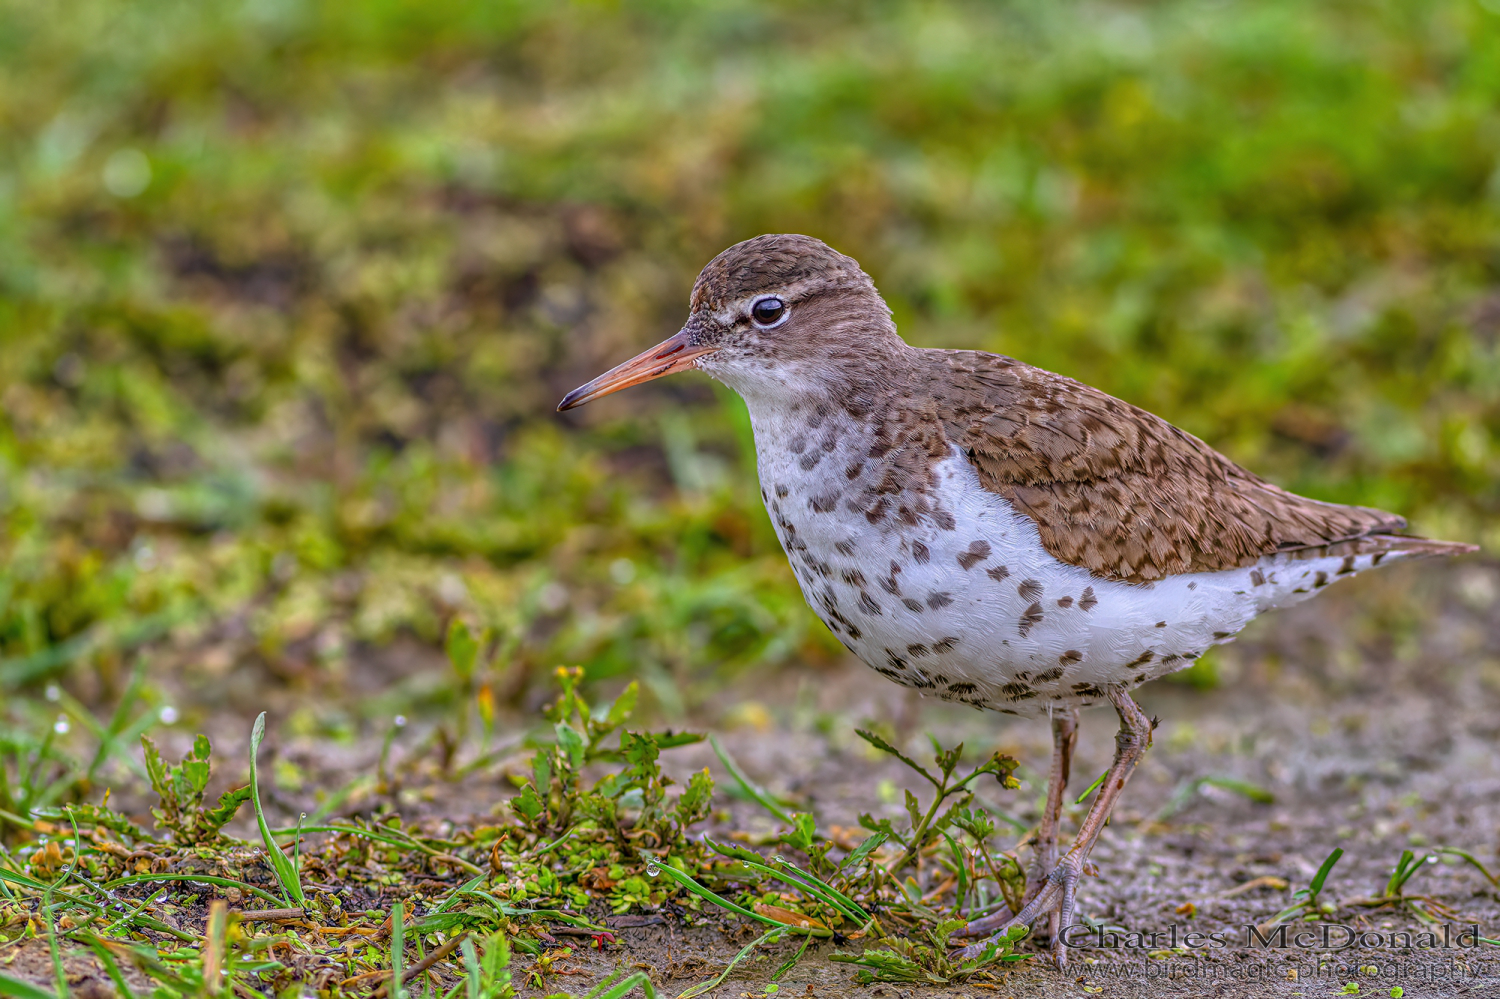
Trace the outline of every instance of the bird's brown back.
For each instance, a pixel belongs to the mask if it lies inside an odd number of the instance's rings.
[[[950,439],[966,452],[984,486],[1036,521],[1044,547],[1055,557],[1112,580],[1142,583],[1181,573],[1214,571],[1249,565],[1269,554],[1323,547],[1400,530],[1405,519],[1381,510],[1328,503],[1298,496],[1267,482],[1155,415],[1076,381],[997,355],[976,352],[923,350],[916,352],[937,419]]]

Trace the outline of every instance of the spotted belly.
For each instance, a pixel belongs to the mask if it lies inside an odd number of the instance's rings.
[[[981,486],[976,473],[960,453],[937,463],[921,498],[922,517],[897,515],[919,507],[916,497],[891,496],[886,516],[870,516],[871,505],[830,494],[827,478],[762,453],[761,475],[767,507],[808,604],[845,646],[870,667],[895,682],[944,698],[1010,714],[1037,716],[1061,705],[1090,704],[1112,687],[1131,687],[1186,667],[1212,646],[1230,640],[1260,612],[1300,601],[1326,584],[1379,563],[1379,555],[1314,558],[1277,555],[1240,569],[1177,576],[1144,585],[1096,579],[1087,570],[1059,561],[1044,549],[1033,521]]]

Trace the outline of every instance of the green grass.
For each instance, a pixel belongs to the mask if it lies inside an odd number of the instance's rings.
[[[914,343],[995,348],[1087,380],[1160,412],[1293,489],[1401,510],[1423,531],[1493,543],[1500,503],[1500,406],[1493,234],[1500,219],[1500,16],[1473,2],[1052,5],[1034,2],[788,6],[768,3],[251,5],[90,0],[57,17],[32,4],[0,3],[0,193],[0,509],[0,688],[33,690],[44,678],[100,669],[165,634],[201,642],[218,672],[251,662],[316,685],[360,647],[407,633],[438,644],[455,615],[492,630],[516,676],[478,668],[465,683],[490,698],[517,699],[557,661],[583,663],[590,677],[641,676],[645,695],[668,712],[700,705],[724,673],[840,654],[802,606],[756,497],[740,404],[693,376],[563,419],[550,412],[561,391],[677,327],[696,268],[727,243],[761,231],[808,230],[861,257]],[[207,637],[234,614],[250,626],[229,641]]]

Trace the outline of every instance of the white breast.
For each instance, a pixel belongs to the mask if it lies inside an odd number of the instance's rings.
[[[1094,578],[1087,570],[1058,561],[1044,549],[1034,523],[981,485],[974,467],[958,451],[937,465],[937,485],[926,500],[946,516],[922,517],[915,525],[888,515],[873,523],[849,500],[859,477],[842,473],[864,461],[864,443],[842,434],[792,433],[752,405],[759,453],[759,473],[768,510],[809,605],[858,658],[896,682],[950,699],[1015,714],[1040,715],[1054,705],[1096,701],[1107,686],[1134,685],[1185,667],[1212,645],[1228,641],[1260,612],[1298,601],[1338,577],[1370,567],[1372,559],[1267,557],[1251,568],[1177,576],[1150,584],[1128,584]]]

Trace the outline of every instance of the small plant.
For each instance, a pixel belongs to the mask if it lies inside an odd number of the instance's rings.
[[[556,674],[563,692],[547,713],[557,741],[539,748],[532,759],[532,772],[511,805],[524,827],[542,836],[574,831],[602,830],[633,849],[645,844],[661,849],[681,842],[685,829],[709,815],[714,782],[706,769],[692,776],[683,792],[669,805],[665,789],[674,782],[661,772],[658,762],[660,750],[701,741],[704,736],[688,733],[640,733],[621,730],[637,703],[638,685],[633,681],[605,710],[593,713],[578,692],[581,670],[560,668]],[[625,767],[585,788],[584,768],[599,762],[625,763]],[[617,731],[618,743],[608,741]]]
[[[511,999],[515,995],[510,968],[511,955],[506,936],[502,933],[495,932],[485,938],[483,956],[479,957],[472,939],[464,938],[459,945],[466,974],[463,985],[465,999]]]
[[[179,764],[168,766],[154,742],[146,735],[140,736],[150,783],[160,799],[159,806],[151,810],[159,827],[169,830],[175,843],[188,846],[212,843],[220,839],[222,827],[232,820],[241,805],[251,797],[253,787],[249,785],[224,793],[214,808],[205,807],[204,799],[211,769],[210,765],[211,743],[205,735],[198,734],[188,753]]]
[[[1028,933],[1024,927],[1013,927],[1004,938],[989,940],[983,953],[975,958],[956,961],[949,956],[948,938],[966,924],[962,918],[920,924],[918,933],[912,936],[881,938],[879,947],[867,949],[859,954],[836,952],[829,957],[831,961],[853,965],[857,969],[855,979],[861,985],[879,981],[929,985],[949,985],[961,983],[982,973],[993,972],[993,965],[1024,960],[1026,956],[1014,953],[1014,945]]]
[[[1344,854],[1343,848],[1335,848],[1318,869],[1308,886],[1293,893],[1291,899],[1295,904],[1286,908],[1258,927],[1258,931],[1265,932],[1299,915],[1308,920],[1327,918],[1337,911],[1337,906],[1330,902],[1320,902],[1320,896],[1328,875]]]
[[[298,872],[295,867],[278,846],[269,827],[260,801],[257,764],[258,750],[264,737],[266,713],[262,711],[253,725],[249,752],[250,794],[257,820],[257,824],[268,859],[282,888],[284,899],[289,906],[304,908],[306,904]]]
[[[1002,787],[1013,789],[1020,785],[1012,775],[1018,763],[1013,758],[996,753],[972,769],[967,775],[955,781],[953,774],[962,758],[963,743],[946,750],[933,738],[937,776],[873,732],[856,729],[858,735],[877,749],[895,757],[934,786],[934,797],[924,811],[917,796],[908,790],[904,793],[910,827],[899,831],[890,819],[874,819],[868,814],[861,815],[859,821],[867,829],[885,834],[906,848],[886,867],[891,876],[909,864],[920,852],[940,838],[942,830],[953,824],[955,817],[973,800],[968,784],[985,774],[991,774]],[[938,814],[944,802],[953,795],[959,797],[942,815]]]

